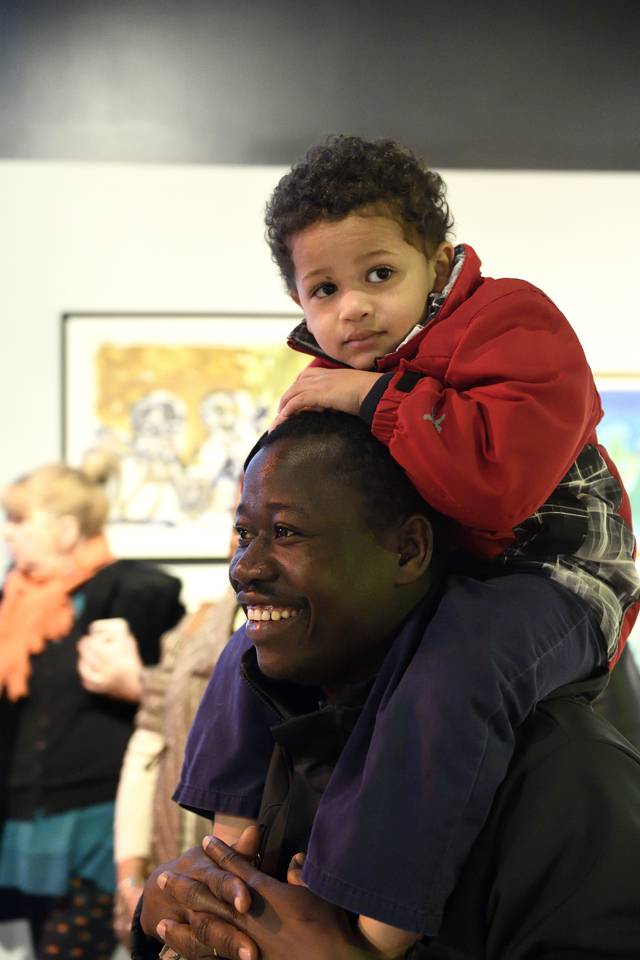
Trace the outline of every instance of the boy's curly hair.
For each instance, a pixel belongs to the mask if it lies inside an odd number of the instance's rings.
[[[303,160],[298,163],[280,180],[267,204],[265,217],[266,235],[274,260],[278,266],[289,290],[295,290],[295,281],[289,243],[294,234],[320,220],[338,220],[364,207],[382,207],[401,225],[410,242],[423,241],[426,248],[436,246],[446,239],[453,222],[446,199],[446,187],[438,173],[429,170],[413,152],[390,139],[368,141],[356,136],[337,135],[328,138],[326,142],[310,149]]]

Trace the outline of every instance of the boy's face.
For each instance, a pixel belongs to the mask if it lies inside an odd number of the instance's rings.
[[[388,216],[363,213],[353,213],[338,221],[320,220],[292,236],[290,246],[295,273],[296,291],[291,295],[303,309],[309,329],[324,352],[334,359],[360,370],[374,370],[376,359],[393,351],[424,316],[429,292],[442,287],[447,280],[452,244],[442,244],[431,259],[406,240],[400,225]]]

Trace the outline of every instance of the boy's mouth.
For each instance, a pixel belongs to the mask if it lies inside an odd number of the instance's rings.
[[[346,338],[344,342],[350,344],[360,344],[370,342],[374,339],[380,336],[381,331],[367,330],[362,330],[360,331],[355,331]]]

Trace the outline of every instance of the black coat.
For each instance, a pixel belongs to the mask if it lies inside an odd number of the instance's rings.
[[[29,819],[37,808],[51,814],[114,799],[124,751],[132,729],[136,705],[88,692],[82,687],[77,669],[77,643],[93,620],[114,617],[125,618],[137,640],[142,660],[147,664],[158,661],[160,636],[182,617],[184,609],[179,599],[181,582],[153,565],[137,561],[115,561],[77,589],[82,598],[81,613],[68,636],[61,641],[48,643],[43,652],[33,657],[28,697],[13,704],[3,701],[0,707],[0,739],[4,764],[4,815],[19,819]]]

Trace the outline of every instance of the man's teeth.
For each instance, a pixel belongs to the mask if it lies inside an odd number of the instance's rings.
[[[249,620],[256,621],[273,621],[286,620],[295,617],[299,611],[292,608],[277,608],[262,606],[247,607],[247,616]]]

